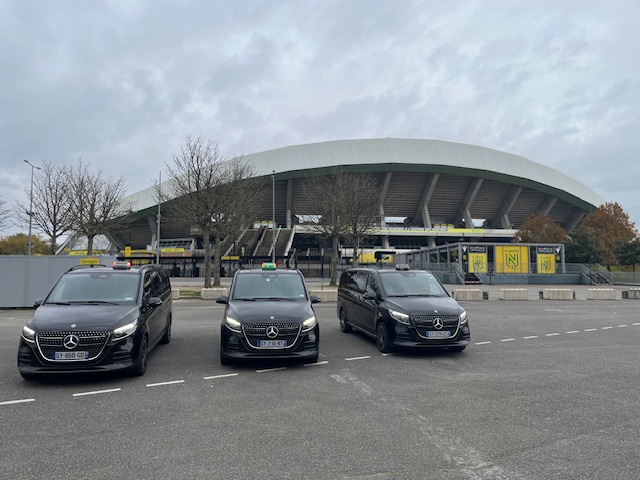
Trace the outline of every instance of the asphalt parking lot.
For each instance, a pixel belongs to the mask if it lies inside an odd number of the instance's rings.
[[[0,310],[0,412],[2,435],[0,446],[0,478],[173,479],[177,478],[406,479],[636,479],[640,471],[640,402],[638,372],[640,329],[639,303],[631,300],[519,301],[461,302],[469,313],[472,343],[462,354],[439,351],[380,355],[372,339],[340,332],[333,302],[316,305],[321,331],[321,356],[318,364],[246,364],[221,367],[218,360],[219,327],[223,308],[213,302],[198,300],[176,300],[172,343],[158,347],[151,353],[145,377],[105,376],[23,381],[16,368],[17,340],[29,310]]]

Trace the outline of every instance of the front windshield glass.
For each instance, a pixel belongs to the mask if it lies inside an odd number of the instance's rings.
[[[443,287],[431,273],[416,271],[388,271],[380,274],[381,283],[389,296],[443,296],[447,295]]]
[[[47,299],[47,303],[90,303],[94,302],[123,303],[136,301],[139,288],[139,275],[114,272],[88,272],[79,274],[71,274],[63,276],[56,285]]]
[[[270,299],[297,300],[306,298],[306,293],[303,281],[300,275],[294,274],[282,274],[275,272],[266,272],[262,273],[242,274],[236,276],[234,283],[233,294],[233,300],[247,300]]]

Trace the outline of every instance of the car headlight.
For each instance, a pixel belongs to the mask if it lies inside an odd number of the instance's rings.
[[[224,324],[232,331],[237,333],[241,333],[241,323],[238,321],[227,315],[224,320]]]
[[[467,322],[467,313],[468,312],[464,311],[459,315],[460,326],[465,325]]]
[[[23,328],[22,333],[22,338],[26,341],[30,343],[34,343],[35,341],[35,334],[36,332],[25,325]]]
[[[390,309],[389,310],[389,315],[395,320],[400,323],[405,325],[409,325],[410,323],[409,318],[411,318],[407,314]]]
[[[317,321],[316,317],[314,315],[305,320],[302,324],[302,332],[305,332],[311,330],[316,325]]]
[[[133,322],[118,328],[113,331],[111,341],[118,341],[122,339],[127,337],[135,332],[137,325],[137,320]]]

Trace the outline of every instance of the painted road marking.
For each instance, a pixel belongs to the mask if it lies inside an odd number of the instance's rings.
[[[256,370],[257,373],[262,373],[276,371],[285,370],[288,368],[286,367],[275,367],[277,368],[263,369]]]
[[[0,406],[3,405],[10,405],[24,403],[30,402],[34,402],[36,400],[34,399],[22,399],[20,400],[16,400],[0,402]]]
[[[320,365],[324,365],[330,363],[327,361],[324,361],[320,362],[306,364],[303,364],[304,367],[316,366]]]
[[[160,383],[147,384],[146,386],[148,387],[152,387],[168,385],[183,383],[184,383],[184,380],[175,380],[177,381],[158,382]]]
[[[522,338],[524,339],[533,339],[538,338],[538,335],[533,335],[531,336],[526,336]]]
[[[73,394],[74,397],[78,397],[82,396],[93,395],[116,392],[122,390],[119,388],[113,388],[115,389],[111,389],[103,390],[86,392]]]
[[[231,377],[240,375],[237,373],[231,373],[229,374],[223,374],[212,376],[202,377],[206,380],[213,379],[217,379]]]
[[[361,356],[357,357],[345,358],[345,361],[352,361],[357,360],[368,359],[372,357],[370,356]]]

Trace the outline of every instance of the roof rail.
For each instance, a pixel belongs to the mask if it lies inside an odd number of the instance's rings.
[[[89,268],[106,267],[106,265],[102,264],[91,264],[87,265],[77,265],[73,266],[66,271],[71,271],[79,269]]]

